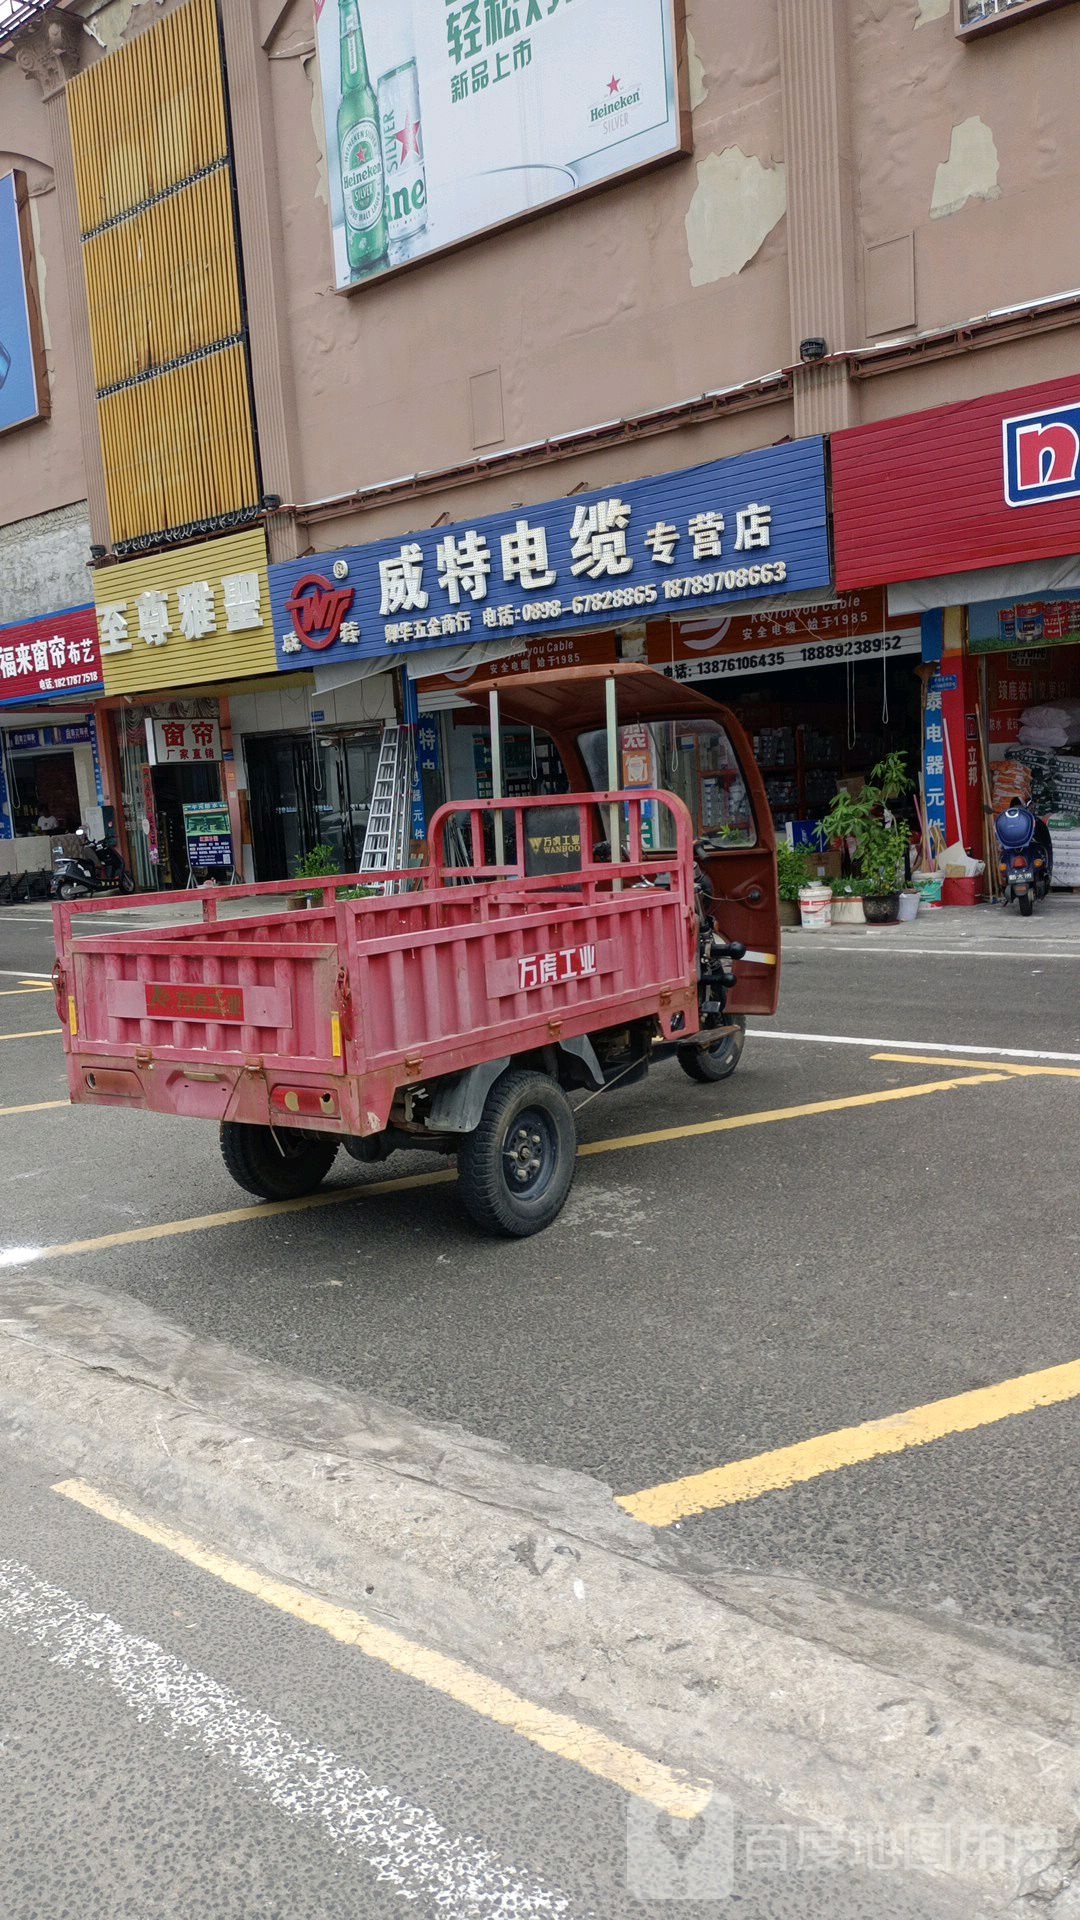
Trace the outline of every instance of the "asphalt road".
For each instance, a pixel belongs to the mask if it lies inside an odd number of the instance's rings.
[[[590,1472],[626,1496],[1080,1358],[1075,1144],[1080,1123],[1080,908],[1054,900],[1032,926],[986,914],[944,916],[892,935],[794,936],[786,946],[782,1004],[770,1035],[752,1036],[732,1082],[697,1088],[668,1064],[643,1086],[594,1099],[579,1114],[584,1155],[567,1211],[547,1234],[517,1245],[479,1240],[446,1183],[364,1199],[364,1187],[400,1173],[439,1172],[441,1160],[416,1154],[367,1171],[342,1156],[329,1181],[350,1199],[267,1219],[231,1186],[209,1127],[67,1105],[63,1064],[51,995],[29,983],[52,963],[49,919],[41,909],[7,910],[0,924],[0,1258],[135,1296],[202,1335],[504,1442],[522,1457]],[[625,1889],[626,1804],[615,1790],[577,1776],[396,1680],[365,1678],[361,1713],[334,1651],[291,1623],[249,1618],[252,1603],[216,1592],[46,1493],[61,1460],[28,1479],[1,1462],[5,1561],[176,1654],[307,1741],[428,1809],[448,1833],[477,1835],[532,1883],[566,1892],[569,1912],[642,1913]],[[351,1853],[249,1779],[204,1764],[183,1732],[142,1722],[99,1674],[0,1632],[1,1696],[14,1702],[4,1781],[11,1841],[0,1869],[4,1913],[263,1913],[378,1916],[392,1904]],[[1080,1400],[1070,1397],[904,1451],[829,1470],[676,1521],[703,1559],[723,1567],[795,1570],[893,1605],[975,1628],[1034,1655],[1075,1661],[1080,1643],[1075,1527]],[[877,1885],[754,1879],[739,1910],[747,1914],[878,1913]],[[641,1136],[742,1117],[749,1125],[660,1140]],[[1001,1049],[1018,1065],[1061,1054],[1052,1075],[1001,1071]],[[895,1884],[881,1912],[906,1911]]]
[[[439,1695],[73,1504],[52,1489],[64,1459],[17,1465],[0,1453],[4,1537],[0,1563],[0,1823],[0,1909],[8,1920],[187,1920],[386,1920],[405,1911],[460,1920],[646,1920],[675,1910],[693,1920],[733,1909],[750,1920],[951,1920],[966,1911],[950,1894],[902,1872],[852,1865],[823,1833],[718,1794],[692,1831]]]
[[[49,1256],[46,1268],[134,1294],[185,1325],[323,1380],[371,1391],[422,1416],[503,1440],[525,1458],[586,1470],[625,1494],[1080,1357],[1075,1174],[1080,1078],[1013,1078],[652,1144],[633,1144],[642,1132],[904,1089],[950,1077],[954,1069],[874,1059],[880,1048],[763,1037],[749,1041],[738,1075],[722,1087],[694,1087],[671,1063],[642,1086],[595,1099],[580,1114],[582,1140],[631,1142],[584,1159],[564,1217],[539,1239],[495,1246],[475,1236],[449,1184],[363,1201],[370,1180],[441,1167],[434,1156],[401,1156],[370,1173],[342,1157],[331,1176],[357,1203],[260,1220],[257,1207],[229,1226]],[[983,1626],[1075,1659],[1080,1640],[1073,1553],[1078,1407],[1072,1401],[684,1520],[683,1532],[722,1565],[798,1568],[862,1592]],[[781,1032],[903,1041],[930,1056],[945,1044],[1080,1053],[1080,910],[1054,900],[1034,927],[985,916],[947,916],[889,948],[887,934],[836,942],[797,935],[786,950]],[[221,1165],[212,1131],[193,1122],[61,1108],[0,1118],[8,1144],[1,1175],[5,1248],[55,1248],[244,1205]],[[0,923],[0,1033],[55,1027],[51,995],[20,990],[19,967],[46,971],[50,928],[34,909],[9,911]],[[0,1041],[0,1106],[64,1099],[60,1044],[50,1036]]]

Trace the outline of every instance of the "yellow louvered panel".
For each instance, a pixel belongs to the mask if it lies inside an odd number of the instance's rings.
[[[243,318],[215,0],[190,0],[188,4],[73,81],[68,91],[94,367],[113,543],[183,529],[255,506],[259,497]]]
[[[181,527],[253,506],[258,497],[245,351],[240,344],[104,397],[98,402],[113,542],[123,542],[146,532]]]
[[[227,155],[225,108],[214,0],[189,0],[189,4],[76,78],[69,85],[67,93],[72,132],[81,229],[84,234],[179,184]]]
[[[136,216],[86,241],[83,249],[89,297],[95,380],[99,390],[241,332],[242,314],[232,220],[230,175],[221,167]]]

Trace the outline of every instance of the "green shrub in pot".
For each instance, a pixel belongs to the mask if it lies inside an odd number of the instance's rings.
[[[912,784],[906,772],[906,757],[899,752],[890,754],[873,768],[868,782],[857,795],[840,790],[819,825],[819,831],[829,840],[854,841],[859,891],[870,906],[866,918],[894,919],[899,909],[898,895],[906,849],[911,839],[907,824],[887,818],[891,803],[910,790]]]
[[[797,926],[800,920],[799,893],[801,888],[814,880],[816,876],[815,863],[810,849],[805,846],[788,846],[786,839],[780,839],[777,848],[777,857],[779,900],[779,921],[781,926]]]
[[[777,861],[779,896],[781,900],[794,903],[798,902],[800,888],[811,883],[817,877],[811,850],[804,845],[791,847],[782,839],[777,846]]]
[[[311,879],[336,875],[341,871],[338,859],[330,845],[321,842],[308,850],[296,863],[295,874],[298,879]],[[293,897],[306,900],[311,907],[318,907],[323,904],[324,896],[322,889],[306,895]]]

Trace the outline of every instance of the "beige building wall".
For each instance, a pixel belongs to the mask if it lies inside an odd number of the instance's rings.
[[[1073,215],[1080,164],[1080,11],[1075,3],[963,45],[954,37],[951,0],[685,0],[693,154],[347,296],[334,292],[323,129],[309,0],[220,0],[230,87],[238,194],[264,486],[285,504],[269,525],[274,559],[702,461],[781,440],[1071,372],[1078,360],[1075,310],[984,322],[991,310],[1046,300],[1080,286],[1080,233]],[[145,30],[172,8],[109,0],[85,27],[64,26],[62,60],[18,55],[45,83],[0,58],[0,155],[12,153],[33,177],[49,338],[54,419],[0,440],[0,527],[83,497],[97,526],[101,461],[77,375],[87,364],[85,302],[71,276],[72,214],[56,152],[64,76]],[[831,356],[817,372],[800,367],[799,341],[820,335]],[[598,428],[585,442],[553,455],[545,441]],[[349,497],[418,474],[373,502]]]

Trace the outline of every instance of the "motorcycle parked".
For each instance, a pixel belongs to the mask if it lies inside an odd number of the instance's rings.
[[[106,840],[90,841],[83,827],[76,829],[76,837],[83,843],[76,854],[59,852],[55,855],[51,889],[53,897],[68,900],[105,892],[131,894],[137,888],[117,848]]]
[[[995,817],[995,829],[999,852],[999,872],[1005,906],[1015,901],[1023,918],[1032,915],[1036,903],[1049,892],[1053,868],[1053,852],[1051,836],[1045,822],[1015,799],[1006,810]]]

